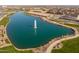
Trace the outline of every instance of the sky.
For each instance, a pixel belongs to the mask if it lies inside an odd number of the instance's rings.
[[[78,5],[79,4],[78,0],[0,0],[0,5]]]

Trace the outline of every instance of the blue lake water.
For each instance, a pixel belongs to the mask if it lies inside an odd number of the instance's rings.
[[[10,40],[15,47],[22,49],[29,48],[33,48],[38,47],[44,45],[50,41],[51,41],[51,39],[62,36],[63,35],[69,35],[73,33],[73,31],[69,28],[63,27],[55,24],[49,23],[45,21],[38,17],[31,16],[27,14],[26,14],[23,12],[16,12],[16,13],[10,16],[9,19],[9,23],[6,30],[7,30],[7,34]],[[37,22],[37,28],[35,31],[34,26],[34,22],[35,18]]]

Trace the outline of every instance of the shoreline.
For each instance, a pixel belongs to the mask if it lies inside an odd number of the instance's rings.
[[[44,47],[44,46],[50,43],[49,42],[51,42],[52,40],[55,41],[55,42],[52,43],[50,46],[47,47],[47,50],[45,51],[45,53],[48,53],[51,52],[54,46],[58,43],[60,43],[60,41],[64,41],[66,38],[62,38],[56,41],[52,39],[51,41],[48,42],[48,43],[42,46],[39,47],[36,47],[36,48],[26,48],[26,49],[20,49],[16,47],[12,43],[9,38],[9,40],[12,45],[17,50],[19,51],[25,51],[25,50],[33,50],[41,47]],[[78,34],[77,30],[74,28],[73,27],[67,26],[63,24],[60,24],[52,21],[51,23],[54,23],[58,25],[65,26],[65,27],[74,29],[75,32],[75,34]],[[41,16],[41,17],[43,20],[50,22],[50,20],[47,20],[47,18]],[[6,28],[9,22],[7,23]],[[6,32],[6,34],[8,33]],[[56,44],[55,42],[57,42]],[[60,40],[63,39],[63,40]],[[5,29],[6,30],[6,29]],[[7,35],[8,36],[8,35]],[[79,36],[79,35],[78,35]],[[69,37],[68,37],[69,38]],[[40,52],[40,51],[39,52]]]
[[[7,35],[6,31],[7,33],[6,29],[8,22],[4,28],[4,32],[5,32],[4,34],[7,39],[9,43],[8,44],[4,44],[4,45],[0,47],[1,48],[7,47],[13,45],[9,42],[11,41],[9,39]],[[3,18],[10,16],[9,15],[14,13],[15,12],[10,12],[12,13],[9,13],[0,18],[1,20],[0,21],[4,19]]]
[[[79,33],[76,28],[66,25],[58,23],[54,21],[52,21],[43,16],[41,15],[43,14],[38,13],[31,12],[31,14],[29,11],[30,14],[38,16],[40,15],[40,18],[41,18],[46,21],[50,23],[52,23],[62,26],[73,29],[75,31],[75,35],[74,36],[70,36],[66,38],[62,38],[56,41],[49,46],[45,52],[47,53],[51,53],[51,52],[53,49],[57,44],[62,42],[63,41],[75,38],[79,37]],[[38,15],[36,14],[40,14]]]
[[[75,31],[75,35],[70,37],[65,38],[61,38],[61,39],[56,41],[50,45],[47,49],[46,53],[51,53],[51,52],[53,49],[57,44],[62,42],[63,41],[71,39],[78,37],[79,37],[79,33],[76,28],[62,24],[60,24],[54,21],[49,20],[44,17],[43,18],[43,19],[51,23],[54,23],[65,27],[73,29]]]

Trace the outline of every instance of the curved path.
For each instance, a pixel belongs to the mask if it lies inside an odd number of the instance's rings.
[[[71,36],[64,38],[63,38],[54,42],[49,46],[45,52],[47,53],[51,53],[51,52],[55,46],[59,43],[60,43],[65,40],[73,39],[74,38],[79,37],[79,33],[76,28],[62,24],[56,23],[58,22],[51,21],[44,17],[43,18],[43,19],[51,23],[53,23],[63,26],[70,28],[71,28],[75,31],[75,35],[70,37]]]
[[[13,12],[5,12],[8,14],[3,15],[0,19],[0,21],[7,16],[12,13],[15,13]]]
[[[42,16],[40,17],[44,19],[43,20],[47,21],[48,22],[57,24],[63,26],[70,28],[71,28],[75,31],[75,35],[73,36],[66,37],[61,39],[54,42],[49,46],[45,52],[46,53],[51,53],[51,52],[55,46],[59,43],[60,43],[65,40],[73,39],[74,38],[79,37],[79,33],[76,28],[62,24],[58,23],[54,21],[50,21],[47,17],[51,15],[52,14],[44,13],[45,14],[34,12],[27,12],[34,15]]]

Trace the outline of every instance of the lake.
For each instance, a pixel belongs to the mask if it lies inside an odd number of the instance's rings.
[[[39,17],[37,17],[31,16],[23,12],[17,12],[14,14],[9,16],[9,22],[6,29],[7,30],[7,34],[10,40],[14,46],[20,49],[33,48],[35,48],[46,44],[53,39],[57,37],[60,37],[66,35],[71,35],[73,33],[72,29],[61,26],[55,24],[49,23],[45,21]],[[37,24],[37,28],[35,30],[34,25],[34,20],[36,20]]]

